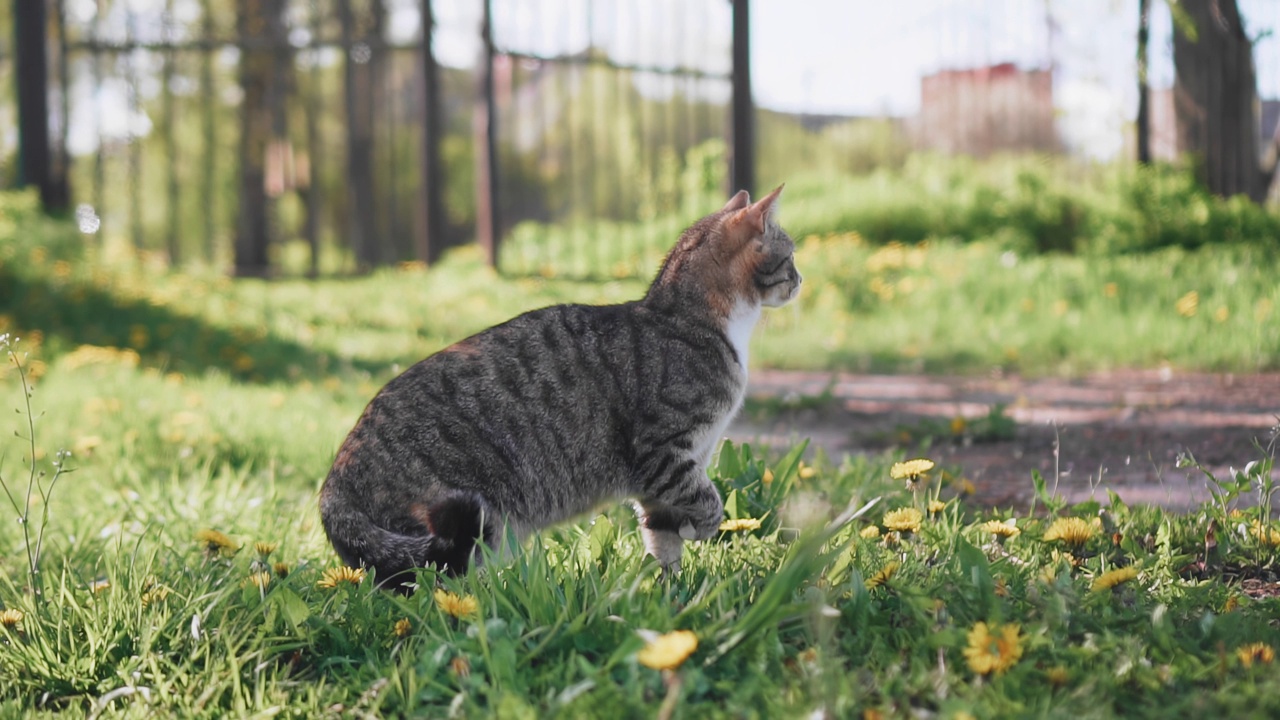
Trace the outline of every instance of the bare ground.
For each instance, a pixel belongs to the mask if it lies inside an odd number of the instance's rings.
[[[955,468],[976,487],[975,501],[992,506],[1026,505],[1032,494],[1031,471],[1038,470],[1052,483],[1056,473],[1059,492],[1074,503],[1095,496],[1105,503],[1109,488],[1127,503],[1146,503],[1184,509],[1209,498],[1205,477],[1199,470],[1176,468],[1178,456],[1186,451],[1218,477],[1263,457],[1280,417],[1280,373],[1245,375],[1175,372],[1170,370],[1113,372],[1073,379],[1001,377],[948,377],[905,375],[865,375],[757,370],[750,377],[748,406],[728,432],[733,440],[782,445],[806,437],[836,460],[846,453],[878,453],[897,446],[913,452],[924,435],[935,438],[927,454],[945,468]],[[1006,405],[1004,415],[1015,421],[994,434],[986,417],[996,404]],[[952,420],[965,417],[964,432],[953,434]]]

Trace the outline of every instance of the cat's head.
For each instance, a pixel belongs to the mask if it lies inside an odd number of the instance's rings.
[[[802,279],[794,264],[794,242],[777,223],[778,200],[783,188],[779,187],[753,204],[745,190],[736,193],[721,210],[704,218],[686,230],[668,256],[650,292],[672,289],[695,292],[705,297],[714,309],[727,315],[740,305],[777,307],[786,304],[798,294]]]

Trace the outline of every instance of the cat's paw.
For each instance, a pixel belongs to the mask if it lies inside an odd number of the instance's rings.
[[[664,570],[678,570],[683,551],[684,540],[679,533],[666,530],[657,530],[642,526],[641,532],[645,547],[649,554],[655,557]]]

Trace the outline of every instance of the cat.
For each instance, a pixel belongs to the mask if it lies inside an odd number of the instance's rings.
[[[714,448],[741,404],[746,389],[749,339],[764,306],[779,307],[797,296],[802,279],[793,262],[794,243],[775,221],[781,186],[755,204],[740,190],[722,209],[696,222],[682,234],[642,299],[615,305],[559,305],[531,311],[452,345],[409,368],[378,391],[340,447],[320,493],[320,509],[326,534],[343,563],[373,569],[380,585],[412,578],[410,570],[431,565],[450,574],[465,572],[479,557],[478,542],[492,547],[509,531],[514,539],[592,510],[609,501],[634,500],[646,549],[669,572],[678,571],[684,542],[712,538],[723,519],[723,501],[706,472]]]

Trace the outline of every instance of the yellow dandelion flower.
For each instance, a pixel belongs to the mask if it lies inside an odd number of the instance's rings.
[[[1271,546],[1280,546],[1280,531],[1273,527],[1265,526],[1257,519],[1253,519],[1250,532],[1260,543]]]
[[[1226,322],[1230,316],[1230,312],[1227,306],[1223,305],[1217,308],[1214,313],[1214,318],[1215,322],[1222,323]]]
[[[1193,290],[1188,292],[1177,300],[1175,304],[1175,308],[1179,315],[1189,318],[1194,316],[1198,311],[1199,296],[1198,292]]]
[[[967,478],[961,478],[959,485],[960,485],[960,492],[966,495],[976,495],[977,489],[973,482]]]
[[[872,525],[862,529],[859,533],[860,537],[867,539],[873,539],[880,536],[880,530],[878,526]]]
[[[1256,662],[1263,664],[1269,664],[1273,662],[1275,657],[1275,651],[1268,645],[1261,642],[1256,642],[1240,647],[1237,651],[1237,655],[1242,665],[1246,668],[1250,668]]]
[[[273,569],[277,576],[281,578],[285,578],[289,575],[290,569],[287,563],[283,562],[277,562],[273,564]]]
[[[1105,296],[1109,298],[1115,298],[1118,294],[1118,285],[1114,282],[1109,282],[1104,285],[1103,291]]]
[[[802,461],[799,467],[798,474],[798,478],[807,480],[813,478],[816,474],[816,469],[810,466],[808,466]]]
[[[774,475],[771,469],[766,468],[762,477],[761,483],[765,486],[769,486],[774,480]]]
[[[1048,682],[1054,687],[1059,688],[1065,686],[1069,679],[1069,672],[1066,667],[1060,665],[1049,668],[1045,672],[1045,676]]]
[[[982,530],[1000,538],[1008,538],[1017,537],[1021,531],[1014,523],[1013,519],[1002,521],[992,519],[978,526]]]
[[[919,478],[934,468],[935,464],[933,461],[922,458],[895,463],[891,466],[890,473],[891,478],[895,480],[903,480]]]
[[[1073,517],[1055,519],[1043,536],[1045,541],[1061,541],[1069,545],[1078,546],[1083,544],[1092,538],[1095,534],[1095,528],[1089,523],[1079,518]]]
[[[994,590],[995,595],[1002,597],[1009,597],[1009,591],[1006,579],[1002,577],[996,579]]]
[[[924,515],[917,509],[912,507],[908,507],[887,512],[884,516],[882,523],[886,529],[901,532],[918,532]]]
[[[882,543],[886,546],[894,546],[899,544],[901,538],[899,533],[895,531],[890,531],[883,534]]]
[[[0,625],[7,628],[21,629],[20,625],[24,617],[24,613],[20,610],[11,608],[0,611]]]
[[[146,608],[153,604],[157,604],[165,600],[172,592],[169,587],[162,585],[156,585],[143,592],[140,596],[141,607]]]
[[[1137,577],[1138,571],[1132,566],[1128,566],[1106,572],[1100,575],[1093,580],[1091,588],[1094,592],[1098,592],[1114,588]]]
[[[1225,613],[1229,613],[1235,611],[1239,606],[1239,600],[1237,596],[1231,595],[1224,604],[1222,612]]]
[[[445,613],[456,618],[461,618],[475,615],[479,610],[478,602],[474,596],[468,595],[458,595],[438,588],[434,594],[435,603]]]
[[[239,550],[240,545],[226,535],[218,531],[210,529],[202,529],[196,533],[195,538],[203,544],[206,552],[211,555],[230,555]]]
[[[111,587],[111,583],[109,579],[98,579],[90,582],[89,587],[90,591],[96,594],[106,591]]]
[[[410,620],[406,618],[402,618],[395,623],[393,631],[396,637],[404,638],[410,634],[412,627]]]
[[[930,500],[927,506],[928,512],[931,514],[936,514],[942,512],[946,507],[946,503],[935,499],[936,500]]]
[[[886,584],[896,573],[900,566],[897,562],[889,562],[874,575],[865,581],[865,586],[867,590],[871,590]]]
[[[644,666],[658,670],[673,670],[681,666],[685,660],[698,648],[698,638],[693,632],[686,630],[680,630],[661,635],[647,643],[645,647],[637,653],[637,660]]]
[[[951,419],[950,424],[950,430],[953,435],[962,435],[967,428],[967,420],[961,416],[956,416]]]
[[[241,584],[244,587],[252,586],[256,587],[261,591],[265,591],[269,585],[272,579],[271,573],[266,571],[253,573],[243,580]]]
[[[264,558],[269,557],[274,552],[277,547],[277,543],[259,541],[254,543],[254,548],[258,555]]]
[[[985,622],[978,622],[968,634],[968,646],[962,651],[971,669],[978,674],[985,675],[993,673],[1001,674],[1013,666],[1022,655],[1020,629],[1017,624],[1004,624],[994,635]]]
[[[722,532],[733,532],[755,530],[761,528],[761,520],[752,518],[743,518],[739,519],[732,519],[723,521],[718,528]]]
[[[103,443],[102,437],[97,435],[91,435],[78,438],[73,447],[73,453],[77,456],[87,456],[92,455],[93,451]]]
[[[345,566],[326,569],[323,573],[322,577],[317,583],[317,588],[334,589],[344,582],[354,585],[359,585],[366,576],[365,568],[354,568]]]

